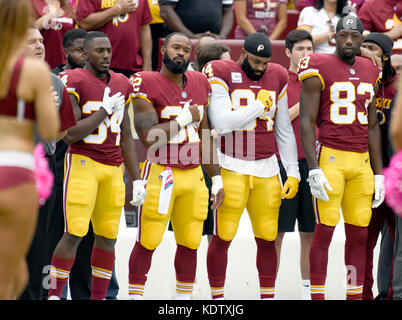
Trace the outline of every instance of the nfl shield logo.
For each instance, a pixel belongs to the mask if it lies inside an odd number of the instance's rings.
[[[182,98],[185,99],[187,98],[187,93],[184,91],[182,91]]]
[[[353,75],[355,75],[355,71],[352,67],[350,70],[350,73]]]

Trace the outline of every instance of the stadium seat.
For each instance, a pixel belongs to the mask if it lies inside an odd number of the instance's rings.
[[[274,40],[272,42],[273,50],[271,62],[280,64],[286,68],[288,68],[289,60],[285,53],[285,40]],[[226,39],[224,40],[219,40],[219,42],[225,44],[230,48],[231,52],[231,56],[233,60],[237,60],[240,56],[241,50],[244,40],[232,39]],[[162,63],[162,57],[159,49],[158,68],[160,70]],[[159,48],[164,44],[164,39],[160,38],[159,41]],[[196,39],[192,39],[192,44],[193,49],[198,40]],[[193,62],[193,55],[191,59]]]

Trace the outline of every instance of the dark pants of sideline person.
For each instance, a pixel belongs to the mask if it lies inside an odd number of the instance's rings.
[[[29,281],[26,288],[19,298],[21,300],[40,300],[42,295],[43,283],[43,273],[46,268],[46,248],[48,239],[47,228],[48,217],[51,215],[54,210],[56,193],[56,189],[54,185],[50,196],[45,203],[39,208],[37,224],[32,242],[26,258],[29,275]],[[49,169],[55,174],[55,155],[46,155],[49,163]]]

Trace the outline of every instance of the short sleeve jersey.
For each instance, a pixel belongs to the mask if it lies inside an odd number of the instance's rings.
[[[402,4],[400,0],[370,0],[365,3],[361,8],[357,16],[361,19],[365,31],[372,32],[378,32],[382,33],[386,32],[390,30],[394,27],[402,23]],[[394,53],[402,54],[402,36],[394,40],[393,54]]]
[[[182,110],[184,105],[187,101],[191,101],[191,104],[197,104],[202,118],[205,114],[208,105],[211,88],[205,76],[198,72],[188,70],[185,74],[185,83],[182,89],[169,78],[159,72],[140,72],[132,75],[130,79],[133,85],[134,93],[134,99],[143,99],[152,104],[158,115],[159,123],[169,122],[175,118]],[[162,165],[186,169],[197,167],[201,162],[201,154],[199,130],[199,122],[197,123],[191,123],[185,127],[180,129],[178,134],[173,137],[165,144],[159,147],[155,148],[150,147],[147,152],[147,160]]]
[[[277,102],[286,95],[287,84],[288,78],[286,69],[279,65],[274,63],[269,63],[263,76],[257,81],[250,80],[241,68],[240,64],[232,60],[215,60],[206,65],[203,70],[209,79],[209,83],[222,85],[227,91],[231,99],[233,109],[245,108],[256,99],[258,92],[263,89],[269,91],[271,103],[269,107],[266,107],[264,119],[257,118],[239,130],[221,136],[220,145],[220,151],[227,155],[238,159],[249,160],[257,160],[267,158],[275,154],[276,149],[276,145],[274,133],[275,116],[277,111]]]
[[[142,69],[143,61],[140,51],[140,32],[141,26],[148,24],[152,21],[152,17],[147,0],[138,0],[138,6],[136,10],[127,14],[114,17],[108,22],[97,30],[103,32],[109,37],[112,47],[112,55],[111,68],[127,70],[135,72]],[[84,1],[79,1],[76,11],[77,13],[77,18],[79,21],[94,13],[102,11],[115,6],[115,0],[86,0]]]
[[[301,81],[311,77],[318,77],[322,85],[322,89],[318,114],[316,124],[319,130],[319,135],[318,140],[324,145],[336,149],[357,152],[364,152],[368,151],[368,120],[367,109],[374,96],[374,89],[381,76],[380,70],[372,64],[371,60],[357,56],[353,65],[348,65],[335,55],[329,54],[320,54],[314,53],[309,56],[305,57],[300,61],[298,74]]]
[[[53,68],[60,64],[65,64],[65,56],[63,48],[63,38],[65,33],[70,30],[74,28],[75,23],[72,17],[72,13],[64,12],[63,16],[56,18],[51,19],[48,23],[41,31],[46,52],[45,60],[49,63],[50,67]],[[37,20],[44,15],[48,13],[50,9],[48,3],[44,0],[32,0],[34,14]]]
[[[261,26],[265,26],[267,29],[267,37],[271,34],[274,28],[276,23],[277,13],[278,8],[280,4],[288,5],[288,0],[247,0],[247,18],[256,30],[258,32],[262,31]],[[243,31],[238,24],[235,30],[235,39],[245,39],[247,35]],[[236,0],[234,1],[240,1]]]
[[[67,91],[76,97],[81,110],[81,120],[90,116],[101,108],[103,99],[104,91],[107,86],[111,89],[110,96],[120,92],[125,97],[126,103],[131,99],[131,95],[133,90],[130,81],[123,75],[109,71],[110,78],[108,77],[104,81],[99,79],[89,71],[81,68],[77,68],[73,70],[67,70],[58,74],[66,85]],[[124,110],[119,110],[110,115],[106,116],[103,122],[90,134],[81,140],[70,145],[69,152],[79,154],[89,157],[98,162],[109,165],[118,166],[123,162],[120,146],[120,127],[124,114]]]

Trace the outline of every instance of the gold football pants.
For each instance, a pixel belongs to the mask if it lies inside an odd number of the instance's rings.
[[[221,171],[225,194],[225,198],[222,206],[218,208],[215,214],[215,224],[214,229],[216,234],[222,239],[226,241],[231,241],[236,234],[241,216],[245,208],[247,208],[255,237],[270,241],[275,240],[277,235],[279,209],[281,202],[281,186],[278,175],[270,178],[261,178],[242,174],[222,168]]]
[[[336,226],[340,218],[340,209],[342,209],[343,216],[345,223],[363,227],[368,226],[371,218],[371,211],[372,199],[374,191],[374,178],[370,163],[369,152],[361,153],[339,150],[321,146],[319,153],[319,165],[328,180],[333,192],[327,190],[329,198],[328,202],[317,199],[313,199],[317,222],[329,226]]]
[[[66,230],[69,234],[81,237],[85,236],[88,231],[90,221],[92,221],[93,230],[95,234],[111,239],[117,238],[121,214],[125,201],[125,185],[123,179],[122,165],[118,167],[104,164],[95,161],[88,157],[78,154],[67,153],[65,159],[64,196],[64,209],[66,225]]]
[[[165,166],[151,163],[146,161],[142,170],[143,180],[146,180],[146,190],[147,194],[144,203],[139,209],[139,225],[138,240],[146,249],[153,250],[161,243],[167,224],[170,218],[177,244],[182,245],[191,249],[196,249],[199,247],[202,235],[203,223],[207,216],[208,208],[208,190],[205,184],[204,178],[201,166],[190,169],[183,169],[172,167],[173,181],[173,189],[167,214],[158,213],[159,199],[162,181],[159,176],[165,170]]]

